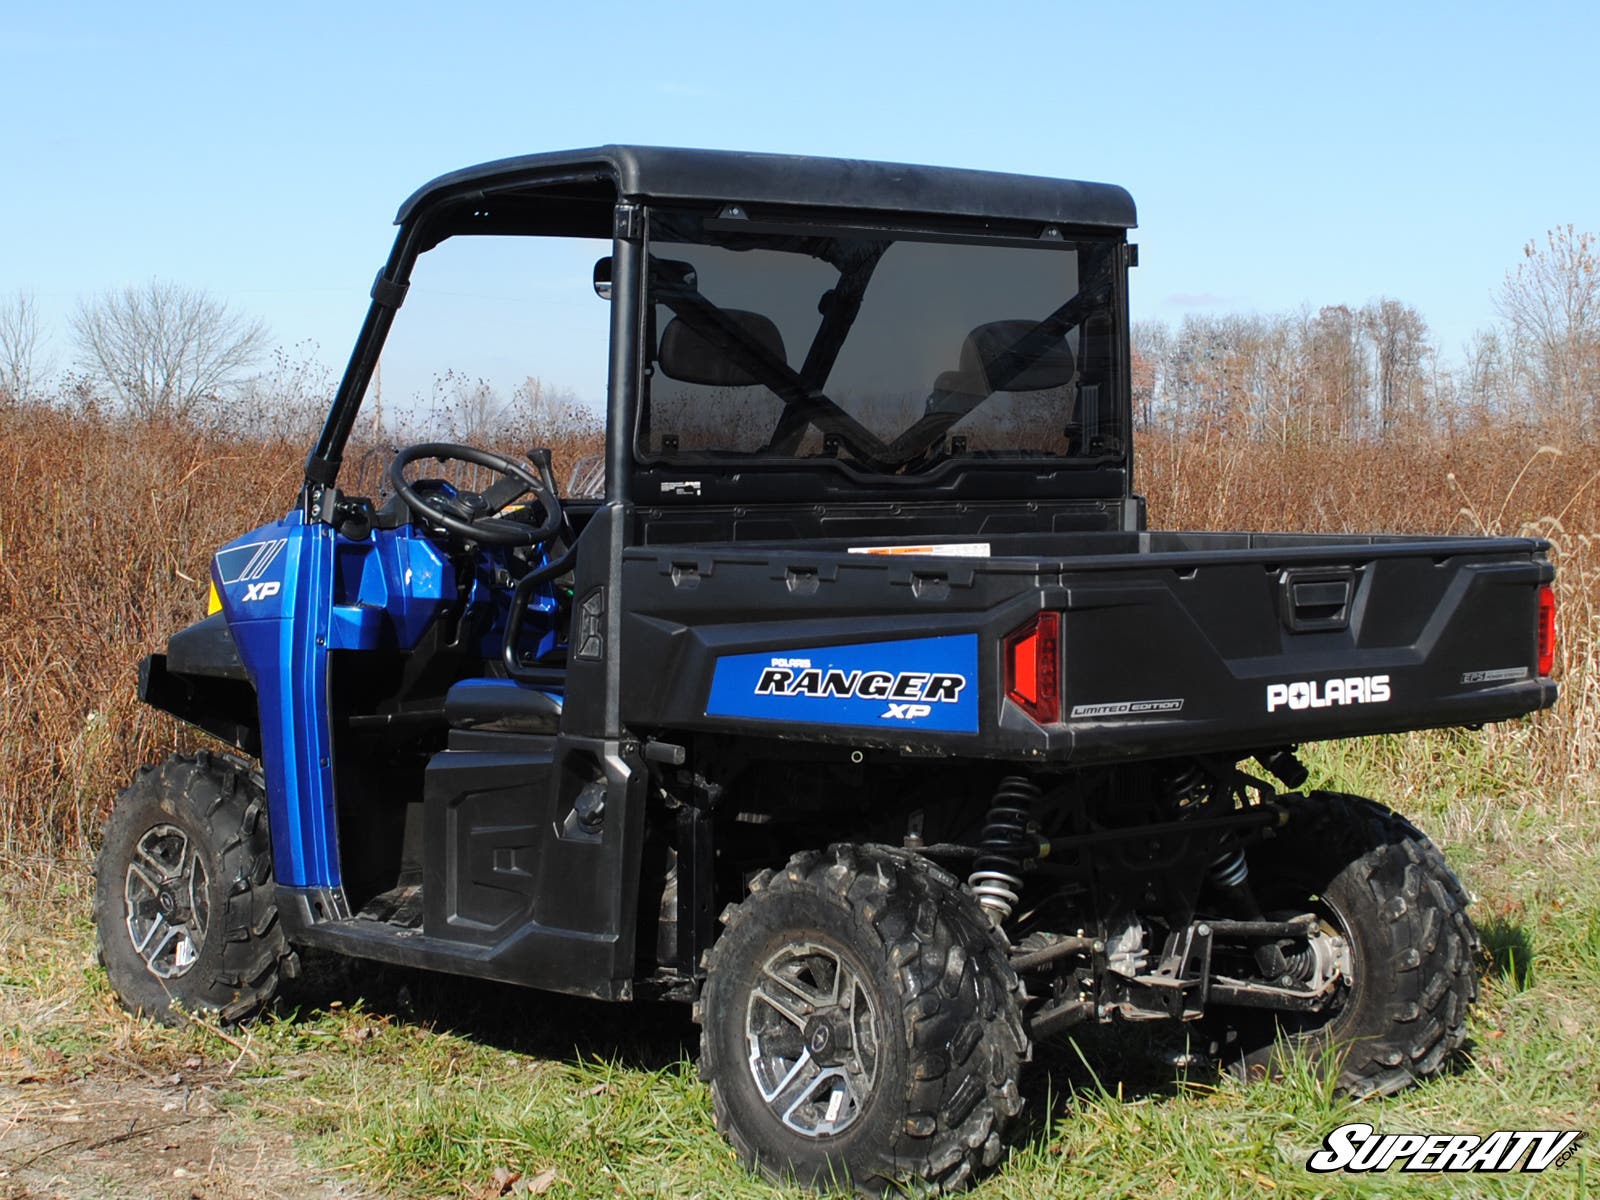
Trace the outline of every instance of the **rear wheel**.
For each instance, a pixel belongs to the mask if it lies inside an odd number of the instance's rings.
[[[245,761],[202,752],[145,768],[116,799],[96,864],[94,911],[100,960],[119,999],[130,1010],[171,1024],[182,1020],[180,1011],[208,1013],[228,1023],[254,1016],[271,1001],[283,976],[294,972],[297,963],[276,916],[265,792],[260,778]]]
[[[1016,1079],[1028,1046],[1020,1015],[1021,988],[992,927],[954,878],[927,861],[885,846],[839,846],[795,856],[782,873],[765,872],[752,882],[752,896],[724,912],[725,931],[710,953],[705,991],[696,1011],[702,1025],[701,1076],[710,1084],[716,1121],[747,1163],[773,1178],[818,1187],[847,1182],[871,1194],[901,1182],[928,1190],[956,1189],[1002,1157],[1004,1129],[1022,1107]]]
[[[1442,1071],[1449,1056],[1465,1042],[1467,1009],[1477,996],[1478,935],[1465,911],[1469,898],[1435,846],[1407,820],[1371,800],[1334,792],[1285,798],[1291,819],[1278,836],[1260,843],[1249,852],[1250,885],[1260,906],[1272,916],[1313,911],[1320,921],[1310,937],[1284,948],[1291,970],[1312,980],[1338,979],[1332,1003],[1320,1013],[1275,1015],[1255,1010],[1212,1009],[1207,1020],[1216,1040],[1213,1048],[1226,1067],[1248,1079],[1280,1074],[1289,1053],[1304,1053],[1327,1065],[1342,1090],[1357,1095],[1392,1093]]]

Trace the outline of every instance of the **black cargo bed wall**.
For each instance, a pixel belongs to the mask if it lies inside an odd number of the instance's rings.
[[[828,539],[958,542],[1026,534],[1100,532],[1137,528],[1135,503],[1121,500],[1045,501],[990,503],[928,501],[692,506],[663,505],[636,509],[632,545],[678,545],[707,542],[815,542]]]

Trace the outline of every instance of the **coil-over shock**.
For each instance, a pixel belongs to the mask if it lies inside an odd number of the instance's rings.
[[[1022,776],[1008,776],[1002,780],[994,796],[979,840],[978,853],[968,885],[974,897],[998,928],[1013,914],[1023,885],[1022,872],[1024,862],[1035,855],[1039,839],[1028,830],[1032,812],[1042,793],[1036,784]]]
[[[1236,918],[1256,921],[1264,920],[1263,913],[1249,885],[1249,867],[1243,846],[1235,844],[1225,847],[1210,863],[1207,869],[1207,879],[1214,893]],[[1191,763],[1171,778],[1166,784],[1166,799],[1173,809],[1181,814],[1192,812],[1211,796],[1212,778],[1196,763]],[[1289,974],[1291,969],[1281,948],[1272,941],[1258,943],[1253,952],[1258,968],[1269,978],[1277,980]]]

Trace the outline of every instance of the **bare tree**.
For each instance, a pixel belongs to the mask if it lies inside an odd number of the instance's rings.
[[[31,292],[19,291],[0,305],[0,399],[7,398],[15,402],[24,402],[32,399],[39,376],[45,369],[37,358],[41,338],[35,299]]]
[[[1306,360],[1304,331],[1309,318],[1306,312],[1268,316],[1259,320],[1255,351],[1257,361],[1253,424],[1254,436],[1284,445],[1310,439],[1313,431],[1312,414],[1305,403],[1308,367]]]
[[[1506,276],[1496,304],[1528,374],[1534,407],[1565,429],[1576,430],[1589,420],[1600,403],[1600,247],[1595,234],[1577,231],[1571,224],[1548,231],[1544,247],[1531,240],[1524,248],[1524,261]]]
[[[1133,323],[1131,334],[1131,359],[1134,426],[1141,431],[1155,428],[1157,407],[1162,398],[1164,372],[1171,354],[1171,332],[1165,324],[1158,321],[1145,320]]]
[[[277,437],[295,441],[308,440],[320,427],[338,379],[318,356],[318,343],[308,339],[291,348],[275,347],[262,371],[239,388],[237,395],[243,403],[222,406],[217,416],[222,427],[260,437]]]
[[[547,385],[537,376],[529,376],[514,390],[506,418],[510,426],[508,434],[532,444],[547,444],[590,437],[603,432],[603,419],[597,411],[585,405],[572,390]]]
[[[93,302],[81,304],[71,320],[83,367],[102,376],[132,412],[147,418],[186,416],[202,400],[214,396],[238,382],[264,349],[268,333],[262,322],[239,314],[205,292],[157,280],[105,294]]]
[[[1398,425],[1425,417],[1424,380],[1423,365],[1430,351],[1427,323],[1416,308],[1389,297],[1365,305],[1359,315],[1362,329],[1372,346],[1376,370],[1376,419],[1381,432],[1388,433]]]
[[[1307,352],[1310,390],[1308,398],[1314,410],[1318,435],[1325,438],[1356,437],[1360,432],[1369,379],[1368,365],[1362,351],[1360,321],[1346,305],[1323,306],[1309,322]]]

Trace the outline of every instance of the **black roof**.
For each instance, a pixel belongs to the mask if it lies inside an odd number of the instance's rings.
[[[400,206],[397,224],[439,201],[463,199],[491,192],[573,180],[608,181],[622,197],[661,201],[717,201],[916,213],[929,215],[1129,228],[1136,224],[1136,208],[1127,190],[1114,185],[983,171],[832,158],[709,150],[612,145],[595,148],[530,155],[493,161],[446,174],[423,186]]]

